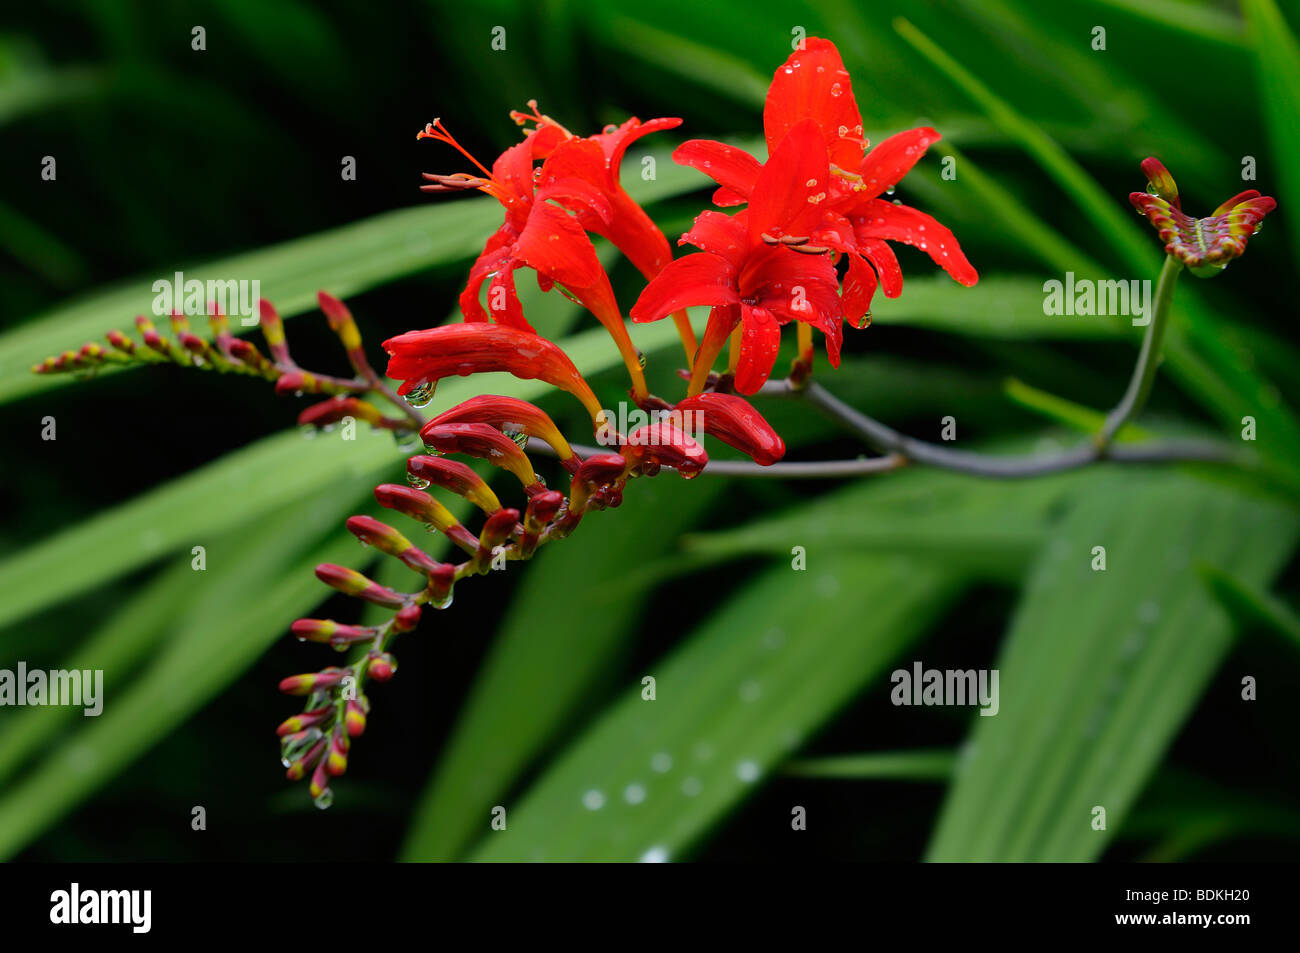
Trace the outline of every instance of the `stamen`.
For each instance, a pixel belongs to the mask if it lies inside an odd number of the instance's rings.
[[[437,118],[427,125],[425,130],[417,134],[417,139],[430,138],[450,145],[470,161],[490,179],[492,175],[490,171],[462,146],[455,139],[442,124],[440,119]]]
[[[539,112],[537,99],[529,99],[527,104],[531,110],[531,114],[516,110],[511,110],[509,114],[516,124],[522,126],[532,121],[539,127],[546,125],[552,126],[558,129],[568,138],[574,138],[573,134],[564,126],[549,116]]]

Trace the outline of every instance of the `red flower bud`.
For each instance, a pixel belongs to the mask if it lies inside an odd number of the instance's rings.
[[[337,684],[346,676],[350,674],[349,670],[330,667],[317,672],[297,675],[285,678],[279,684],[279,690],[289,695],[306,695],[316,690],[328,688]]]
[[[386,554],[394,556],[414,570],[427,573],[436,566],[437,562],[411,543],[408,539],[395,529],[369,516],[353,516],[346,521],[347,528],[364,544],[373,546]]]
[[[374,638],[378,633],[375,627],[346,625],[329,620],[315,619],[299,619],[292,624],[291,631],[299,640],[332,645],[346,645]]]
[[[620,451],[631,467],[642,473],[653,474],[661,466],[673,467],[685,478],[690,479],[696,476],[708,462],[707,453],[695,440],[667,421],[661,421],[637,429],[627,436],[625,444]]]
[[[785,446],[782,439],[756,409],[741,396],[713,392],[705,392],[677,403],[674,410],[683,414],[693,413],[705,432],[748,455],[759,465],[768,466],[785,456]]]
[[[298,418],[298,425],[321,427],[340,422],[346,417],[363,420],[372,425],[378,425],[385,419],[378,408],[366,401],[351,397],[337,396],[312,405],[301,412]]]
[[[429,574],[428,592],[430,604],[439,609],[444,609],[451,605],[456,574],[455,568],[449,564],[442,564],[436,571]]]
[[[352,699],[347,702],[345,712],[345,723],[348,734],[353,737],[360,736],[365,730],[367,714],[363,703],[356,699]]]
[[[402,395],[448,376],[503,370],[521,379],[540,379],[571,393],[583,403],[594,421],[602,410],[591,389],[566,354],[557,346],[535,334],[502,325],[476,322],[444,325],[434,328],[409,332],[385,341],[383,347],[391,356],[387,370],[388,377],[404,381],[398,392]]]
[[[462,462],[429,455],[416,455],[407,460],[407,471],[410,478],[423,486],[436,485],[465,498],[487,513],[494,512],[502,507],[495,494],[475,471]]]
[[[397,661],[389,652],[372,654],[369,658],[367,671],[371,678],[378,682],[386,682],[392,678],[397,669]]]
[[[448,510],[428,494],[410,487],[393,484],[381,484],[374,489],[375,498],[382,506],[401,512],[442,532],[457,545],[471,553],[477,550],[477,538],[460,524]]]
[[[479,423],[439,423],[433,421],[423,427],[420,433],[425,445],[444,453],[462,453],[486,460],[496,466],[506,469],[515,474],[526,488],[539,482],[529,459],[514,441],[491,425]]]
[[[487,424],[508,434],[516,433],[543,440],[555,450],[562,463],[576,460],[567,442],[549,416],[538,407],[528,402],[512,397],[493,395],[482,395],[467,400],[435,417],[429,426],[450,423],[476,423]]]
[[[303,731],[328,719],[333,711],[332,705],[304,712],[286,719],[277,729],[277,735],[281,737]]]
[[[406,596],[375,582],[356,570],[332,564],[321,564],[316,567],[315,573],[322,582],[344,593],[374,604],[395,608],[403,607],[408,601]]]
[[[393,619],[392,629],[393,633],[403,633],[411,631],[418,625],[423,610],[420,605],[412,604],[399,611]]]

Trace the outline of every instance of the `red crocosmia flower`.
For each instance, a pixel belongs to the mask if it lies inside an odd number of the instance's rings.
[[[483,283],[489,281],[488,296],[492,318],[502,324],[532,331],[522,312],[515,289],[514,272],[520,265],[532,266],[546,282],[556,281],[568,287],[566,279],[585,285],[600,284],[594,272],[603,272],[587,237],[575,222],[570,229],[558,216],[560,210],[548,204],[553,199],[569,207],[584,207],[597,217],[608,219],[611,213],[608,202],[596,187],[579,179],[553,177],[545,188],[536,188],[533,162],[550,152],[565,133],[552,126],[511,147],[498,157],[490,171],[461,146],[437,119],[416,136],[449,144],[480,169],[482,176],[460,173],[451,175],[423,174],[431,183],[421,189],[436,192],[475,188],[495,197],[507,211],[504,223],[491,237],[470,270],[469,279],[459,301],[466,321],[489,321],[489,315],[479,301]],[[565,235],[568,255],[559,259],[560,264],[569,266],[563,276],[550,274],[556,255],[535,262],[529,260],[553,234]],[[533,212],[537,209],[550,210],[534,223]]]
[[[631,312],[634,321],[651,321],[685,306],[708,305],[713,307],[692,375],[690,393],[699,393],[712,362],[738,323],[742,327],[740,356],[735,379],[736,389],[744,394],[754,393],[769,377],[779,349],[781,326],[796,319],[824,331],[830,364],[838,366],[842,332],[842,315],[836,271],[822,249],[807,250],[808,234],[821,216],[818,207],[826,194],[827,164],[818,126],[809,119],[792,129],[755,181],[754,203],[733,218],[710,210],[702,213],[679,243],[693,244],[702,251],[674,261],[647,285]]]
[[[1130,200],[1157,230],[1168,254],[1178,259],[1197,277],[1211,277],[1221,272],[1231,260],[1243,254],[1249,239],[1259,228],[1264,217],[1276,207],[1276,201],[1254,190],[1246,190],[1224,202],[1207,218],[1195,219],[1182,211],[1177,186],[1172,176],[1159,160],[1152,157],[1143,161],[1141,167],[1148,177],[1148,191],[1131,193]]]
[[[501,155],[486,179],[479,177],[425,175],[435,183],[425,189],[477,188],[497,197],[507,209],[507,217],[472,267],[459,304],[467,321],[487,321],[489,311],[496,322],[533,331],[523,314],[515,289],[514,272],[521,264],[535,270],[544,291],[557,282],[594,315],[611,334],[632,377],[635,392],[644,397],[646,390],[637,351],[632,343],[605,272],[586,233],[592,231],[609,239],[650,278],[671,258],[666,238],[619,184],[618,168],[627,146],[642,135],[681,124],[679,119],[661,119],[642,124],[636,118],[597,137],[579,138],[547,116],[538,113],[535,100],[530,102],[533,114],[511,113],[518,123],[535,122],[526,139]],[[448,143],[485,171],[435,120],[419,135]],[[479,302],[483,282],[488,281],[488,312]],[[679,328],[690,329],[684,315],[678,320]],[[544,164],[535,171],[533,162],[542,159]]]
[[[620,181],[620,166],[627,148],[646,134],[679,127],[681,118],[659,118],[643,123],[634,116],[618,126],[609,126],[600,134],[584,138],[574,136],[548,116],[538,113],[536,100],[528,102],[532,113],[512,112],[512,117],[520,124],[535,123],[529,138],[545,137],[540,148],[550,148],[536,182],[539,191],[569,180],[582,181],[594,187],[607,201],[610,213],[605,217],[578,203],[570,208],[586,230],[605,237],[621,251],[647,279],[653,277],[672,257],[668,241],[653,221],[622,187]]]
[[[444,377],[502,370],[522,379],[541,379],[576,396],[588,410],[594,422],[603,419],[600,404],[589,386],[568,357],[558,346],[534,334],[503,326],[481,323],[447,325],[408,332],[385,341],[383,347],[391,357],[386,372],[391,379],[404,381],[397,393],[404,395],[433,384]]]
[[[775,74],[765,103],[764,126],[770,156],[775,154],[797,125],[809,119],[817,124],[829,167],[829,180],[818,190],[824,193],[818,203],[821,220],[809,230],[801,207],[798,221],[774,222],[779,232],[770,236],[781,240],[808,237],[808,249],[823,247],[849,255],[849,268],[844,280],[844,312],[855,325],[867,314],[877,285],[891,298],[902,292],[902,274],[887,241],[899,241],[921,249],[961,284],[974,285],[978,277],[950,230],[920,211],[883,199],[940,136],[927,126],[894,135],[869,152],[849,78],[835,45],[824,39],[808,38],[803,50],[795,51]],[[759,178],[766,166],[739,148],[706,140],[691,140],[674,151],[674,160],[704,172],[721,185],[713,200],[720,205],[737,205],[760,197]]]
[[[674,410],[683,414],[692,413],[706,433],[743,452],[761,466],[768,466],[782,458],[786,449],[782,439],[756,409],[747,401],[735,395],[713,392],[706,392],[682,400],[675,405]],[[684,423],[691,419],[683,417]]]

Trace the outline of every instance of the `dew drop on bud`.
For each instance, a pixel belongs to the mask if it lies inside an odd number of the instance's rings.
[[[426,489],[431,485],[429,481],[417,475],[407,472],[406,479],[407,484],[413,488],[420,490]]]
[[[895,194],[896,188],[894,185],[890,185],[890,186],[886,188],[885,193],[887,195],[891,195]]]
[[[436,388],[436,382],[430,382],[426,381],[421,383],[410,391],[405,398],[410,405],[418,409],[426,406],[432,401]]]
[[[529,439],[529,435],[523,431],[505,430],[504,434],[518,446],[520,450],[527,450]]]
[[[313,800],[316,807],[323,810],[329,808],[333,802],[333,791],[329,788],[324,788]]]

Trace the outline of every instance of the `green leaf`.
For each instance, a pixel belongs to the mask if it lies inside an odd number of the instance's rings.
[[[795,574],[785,564],[760,574],[669,656],[632,675],[612,704],[509,810],[506,831],[487,831],[487,812],[480,821],[485,831],[474,860],[675,860],[695,845],[903,649],[926,629],[959,588],[949,574],[915,560],[835,552],[827,555],[817,570]],[[642,700],[642,675],[656,678],[656,700]]]
[[[1242,7],[1247,17],[1250,40],[1255,52],[1258,85],[1274,157],[1294,157],[1300,150],[1300,119],[1295,104],[1300,101],[1300,44],[1273,0],[1242,0]],[[1276,172],[1281,181],[1283,208],[1295,208],[1300,202],[1300,174],[1292,161],[1280,161],[1275,164]],[[1294,215],[1284,214],[1283,218],[1289,227],[1293,249],[1300,254],[1300,224]]]
[[[1259,627],[1279,635],[1294,648],[1300,648],[1300,616],[1282,600],[1213,566],[1201,565],[1202,575],[1215,597],[1242,628]]]
[[[479,831],[492,806],[501,802],[514,781],[567,724],[614,666],[645,610],[649,590],[658,578],[637,572],[647,561],[663,557],[675,547],[678,532],[695,522],[724,489],[725,481],[688,483],[671,476],[631,486],[621,508],[583,520],[579,539],[548,546],[528,568],[462,711],[458,723],[414,816],[402,854],[409,860],[451,860]],[[634,585],[623,584],[634,574]]]
[[[929,749],[925,750],[874,752],[868,754],[833,756],[793,761],[784,768],[784,774],[798,777],[849,780],[946,781],[951,777],[957,764],[958,755],[950,749]]]
[[[1051,512],[1087,479],[1079,473],[1067,473],[1024,482],[996,482],[934,469],[906,469],[845,487],[764,519],[750,521],[741,527],[685,537],[685,551],[696,559],[723,560],[766,554],[790,559],[793,546],[805,547],[810,573],[828,552],[892,553],[937,560],[949,569],[996,580],[1017,581],[1047,532]]]
[[[1099,476],[1079,492],[1076,506],[1042,550],[996,664],[1000,677],[1000,711],[995,717],[977,717],[960,770],[944,806],[927,855],[934,861],[1091,861],[1101,855],[1205,689],[1232,642],[1229,621],[1195,578],[1194,560],[1202,559],[1257,585],[1278,573],[1296,544],[1298,521],[1291,511],[1170,471],[1131,471]],[[1106,830],[1092,830],[1094,806],[1106,808]],[[1095,546],[1105,546],[1106,571],[1093,571]]]

